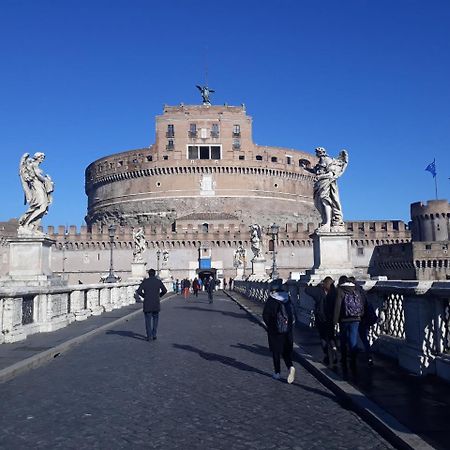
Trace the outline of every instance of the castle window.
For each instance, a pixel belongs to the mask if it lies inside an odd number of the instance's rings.
[[[243,155],[239,155],[239,160],[245,160],[245,156]]]
[[[218,138],[219,136],[219,124],[215,123],[212,124],[211,133],[211,137],[214,138]]]
[[[198,159],[198,146],[188,146],[188,159],[194,160],[192,159]]]
[[[232,146],[233,150],[240,150],[241,146],[240,141],[239,139],[233,139],[233,143]]]
[[[211,146],[211,155],[210,159],[218,160],[221,159],[220,154],[220,146]]]
[[[364,247],[358,247],[357,250],[357,255],[359,256],[363,256],[364,254]]]
[[[426,244],[425,247],[426,250],[431,250],[432,247],[431,244]]]
[[[196,138],[197,136],[197,125],[194,123],[190,123],[189,127],[189,131],[188,133],[190,138]]]
[[[166,137],[169,138],[173,138],[174,136],[174,125],[172,124],[168,124],[167,129]]]
[[[277,157],[271,157],[271,162],[277,162]]]
[[[174,150],[174,141],[173,139],[169,139],[167,144],[166,146],[166,150],[170,150],[168,151]]]
[[[292,165],[292,157],[290,156],[286,156],[286,164],[290,165],[291,163]]]
[[[209,146],[200,146],[200,159],[210,159],[209,154],[209,150],[210,150]]]
[[[262,155],[256,155],[256,160],[258,161],[262,161],[263,159]]]
[[[204,233],[208,233],[209,229],[209,224],[207,223],[203,223],[202,226],[202,232]],[[204,250],[206,250],[205,248]]]
[[[240,129],[240,125],[239,124],[235,124],[234,126],[233,124],[233,137],[240,137],[241,133]]]
[[[215,160],[221,160],[221,146],[217,145],[211,146],[206,145],[204,146],[193,146],[188,146],[187,158],[191,160],[201,159],[208,160],[208,159]]]
[[[117,167],[122,167],[123,165],[123,161],[118,161],[117,165],[119,166]]]
[[[151,162],[153,159],[152,155],[149,155],[146,157],[147,161]]]
[[[168,155],[164,155],[163,158],[163,160],[168,160],[169,156],[168,158]]]

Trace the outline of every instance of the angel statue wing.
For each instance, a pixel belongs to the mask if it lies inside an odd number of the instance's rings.
[[[344,149],[338,154],[340,155],[336,158],[332,160],[334,161],[330,165],[334,174],[335,179],[339,178],[344,172],[348,164],[348,152]]]
[[[29,154],[25,153],[20,159],[19,168],[19,174],[24,192],[24,204],[30,203],[32,194],[31,193],[31,184],[33,179],[33,175],[30,169],[30,162]]]

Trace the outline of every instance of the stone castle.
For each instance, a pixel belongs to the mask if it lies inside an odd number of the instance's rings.
[[[267,232],[269,224],[276,222],[280,227],[276,244],[278,269],[284,278],[307,271],[312,266],[314,257],[311,235],[318,225],[319,217],[313,202],[313,176],[301,167],[305,160],[315,164],[316,156],[297,150],[256,145],[252,139],[252,119],[246,113],[244,106],[181,105],[164,107],[163,115],[156,117],[156,141],[150,147],[118,153],[100,159],[87,166],[85,187],[88,198],[87,225],[78,230],[75,226],[48,227],[47,233],[53,241],[52,270],[72,283],[79,281],[85,283],[97,282],[108,270],[110,242],[107,225],[114,223],[118,226],[114,241],[114,270],[124,279],[130,276],[133,246],[133,228],[144,227],[148,249],[145,256],[147,267],[159,268],[161,251],[168,250],[170,271],[172,278],[195,277],[201,270],[198,262],[208,260],[208,268],[213,269],[219,279],[236,276],[234,253],[239,246],[245,248],[244,275],[251,273],[250,224],[257,223]],[[430,201],[428,205],[412,204],[410,227],[401,221],[345,222],[346,229],[351,235],[351,256],[353,265],[362,276],[375,275],[398,279],[430,278],[445,279],[450,273],[446,249],[449,238],[449,205],[447,201]],[[14,220],[0,224],[1,275],[8,273],[8,253],[7,238],[16,234],[17,224]],[[265,232],[263,239],[268,271],[271,263],[273,243],[271,235]]]

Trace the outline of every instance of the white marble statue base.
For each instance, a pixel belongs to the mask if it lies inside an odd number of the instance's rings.
[[[353,265],[351,257],[351,248],[350,241],[352,234],[345,232],[324,232],[316,231],[313,235],[314,264],[312,269],[307,271],[306,275],[301,276],[301,281],[312,282],[321,281],[325,276],[330,276],[335,279],[342,275],[353,276],[358,276],[360,271],[356,270]]]
[[[165,269],[160,269],[159,276],[159,277],[169,292],[173,291],[173,280],[171,276],[170,269],[164,268]]]
[[[264,259],[253,259],[252,262],[252,273],[249,278],[250,279],[267,279],[268,277],[266,270],[266,260]]]
[[[235,279],[240,280],[244,279],[244,268],[242,267],[238,267],[237,269],[236,267],[236,272]]]
[[[53,276],[51,268],[51,257],[52,245],[56,242],[44,235],[28,236],[21,236],[9,239],[9,273],[0,280],[0,284],[6,286],[39,286],[62,285],[64,284],[60,278]]]
[[[135,281],[133,280],[139,281],[143,280],[147,275],[146,267],[147,263],[143,261],[141,262],[135,262],[131,263],[131,275],[130,280]]]

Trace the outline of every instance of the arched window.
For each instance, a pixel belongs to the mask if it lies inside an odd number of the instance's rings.
[[[258,161],[262,161],[263,159],[262,155],[256,155],[256,160]]]
[[[208,233],[209,229],[209,224],[207,223],[203,223],[202,226],[202,232],[204,233]]]

